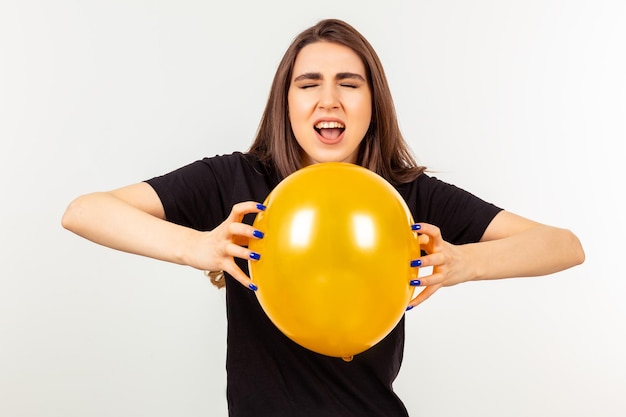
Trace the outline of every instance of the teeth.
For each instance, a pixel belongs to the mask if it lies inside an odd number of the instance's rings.
[[[321,122],[315,125],[316,130],[317,129],[325,129],[340,128],[342,129],[346,127],[342,124],[338,122]]]

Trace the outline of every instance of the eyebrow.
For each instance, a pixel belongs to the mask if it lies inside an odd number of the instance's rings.
[[[340,72],[335,75],[335,80],[356,79],[365,82],[365,80],[360,74],[347,72]],[[321,73],[305,73],[295,77],[294,82],[306,80],[322,80],[323,78]]]

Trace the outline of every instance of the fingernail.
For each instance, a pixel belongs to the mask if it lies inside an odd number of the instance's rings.
[[[411,230],[416,231],[421,229],[421,225],[417,224],[412,224],[411,226]]]
[[[418,279],[413,279],[415,280],[411,280],[410,283],[411,286],[419,286],[421,285],[421,281]]]
[[[409,305],[406,309],[405,311],[409,311],[413,309],[415,307],[411,305]]]
[[[258,230],[254,230],[253,232],[253,236],[260,239],[264,237],[264,233]]]
[[[262,204],[258,204],[256,205],[257,209],[264,211],[266,208],[266,206]]]
[[[247,286],[253,291],[257,291],[258,289],[258,288],[255,284],[251,283]]]
[[[422,265],[422,261],[418,259],[417,260],[413,260],[410,262],[410,266],[413,267],[420,267]]]
[[[255,260],[259,260],[261,256],[261,255],[255,252],[251,252],[249,256],[251,259]]]

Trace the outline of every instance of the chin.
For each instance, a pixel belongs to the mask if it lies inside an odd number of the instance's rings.
[[[303,159],[303,166],[310,165],[318,163],[331,162],[342,162],[356,164],[356,155],[313,155],[315,156],[306,155]]]

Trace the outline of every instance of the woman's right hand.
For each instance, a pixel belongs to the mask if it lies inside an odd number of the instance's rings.
[[[239,267],[235,262],[234,258],[238,258],[255,261],[261,256],[247,248],[249,240],[263,238],[263,232],[256,229],[252,226],[242,222],[245,215],[251,213],[258,213],[265,209],[264,205],[251,201],[239,203],[234,205],[228,217],[216,228],[208,232],[201,232],[200,241],[195,243],[191,249],[192,257],[189,261],[190,266],[207,271],[225,271],[243,285],[253,290],[257,289],[250,279]]]

